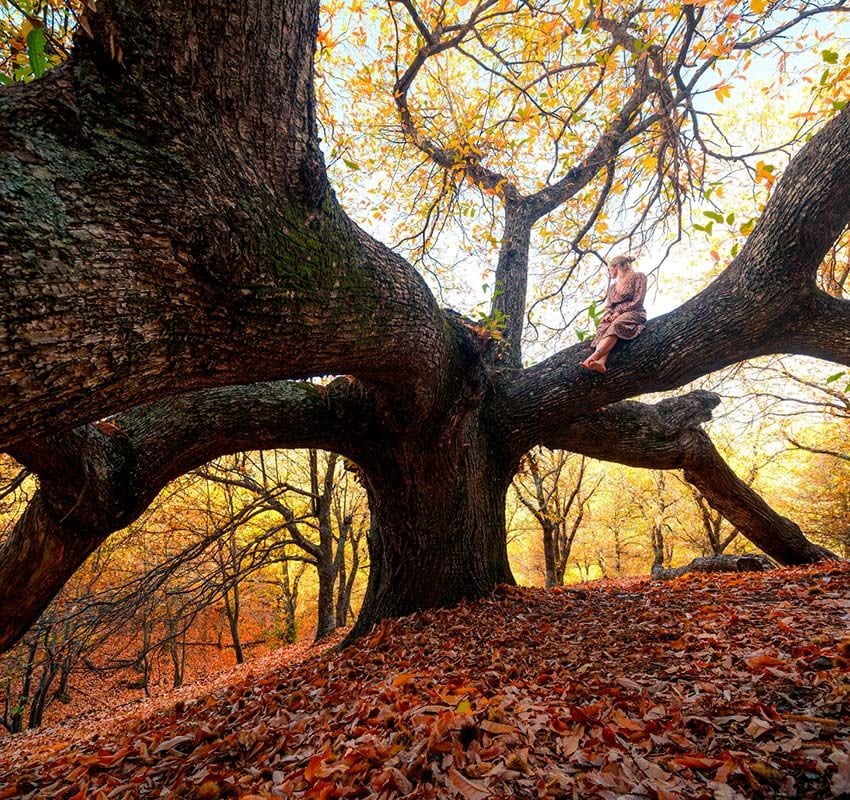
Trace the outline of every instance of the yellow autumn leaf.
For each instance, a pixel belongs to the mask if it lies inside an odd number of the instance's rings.
[[[722,84],[715,90],[714,94],[717,100],[722,103],[724,100],[731,96],[731,87],[727,84]]]
[[[456,713],[459,715],[467,715],[472,713],[472,707],[468,699],[463,699],[457,704],[456,709]]]

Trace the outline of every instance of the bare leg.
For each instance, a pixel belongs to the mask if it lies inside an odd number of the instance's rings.
[[[608,355],[616,343],[618,337],[614,335],[610,335],[602,338],[596,347],[596,351],[580,364],[588,369],[602,373],[607,371],[606,364]]]

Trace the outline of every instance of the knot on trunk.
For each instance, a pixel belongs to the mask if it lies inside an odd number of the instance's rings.
[[[703,390],[696,390],[682,396],[663,399],[652,408],[659,417],[663,426],[672,432],[699,427],[703,423],[711,420],[713,411],[720,403],[720,398],[717,394]]]

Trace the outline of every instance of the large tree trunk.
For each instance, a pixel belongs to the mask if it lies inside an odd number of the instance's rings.
[[[478,415],[473,413],[454,430],[413,443],[404,443],[364,466],[372,520],[369,542],[371,569],[361,612],[349,638],[358,637],[382,618],[403,616],[424,609],[451,606],[463,600],[472,600],[487,596],[500,583],[515,583],[508,561],[505,526],[505,498],[513,472],[495,458],[479,425]]]

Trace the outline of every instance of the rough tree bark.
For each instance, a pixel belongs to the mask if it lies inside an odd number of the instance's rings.
[[[41,488],[0,554],[0,647],[10,645],[97,543],[138,515],[167,481],[221,453],[265,447],[322,447],[352,458],[363,470],[373,517],[369,587],[355,633],[365,632],[379,618],[483,596],[511,577],[505,551],[504,495],[522,455],[538,443],[654,469],[682,468],[707,499],[758,545],[781,563],[803,563],[827,556],[731,473],[698,425],[715,401],[697,393],[649,407],[623,400],[637,394],[675,389],[707,372],[761,354],[796,351],[850,365],[850,304],[817,290],[815,275],[824,255],[850,220],[850,107],[839,113],[795,155],[742,252],[707,289],[613,352],[606,375],[589,374],[578,366],[589,346],[581,343],[527,369],[521,369],[518,312],[524,305],[527,263],[506,257],[498,303],[509,322],[502,350],[454,315],[443,313],[415,269],[351,224],[328,187],[314,121],[312,58],[318,11],[316,0],[247,0],[230,13],[213,13],[202,0],[103,0],[87,17],[92,36],[79,35],[70,61],[33,84],[0,91],[0,272],[3,304],[0,335],[0,444],[40,476]],[[648,59],[639,59],[633,92],[602,138],[596,161],[579,164],[541,194],[513,199],[526,210],[527,227],[583,187],[616,155],[618,145],[643,129],[638,114],[657,86]],[[326,390],[295,383],[255,383],[344,373]],[[525,248],[519,224],[514,245]],[[113,423],[91,423],[120,413]]]

